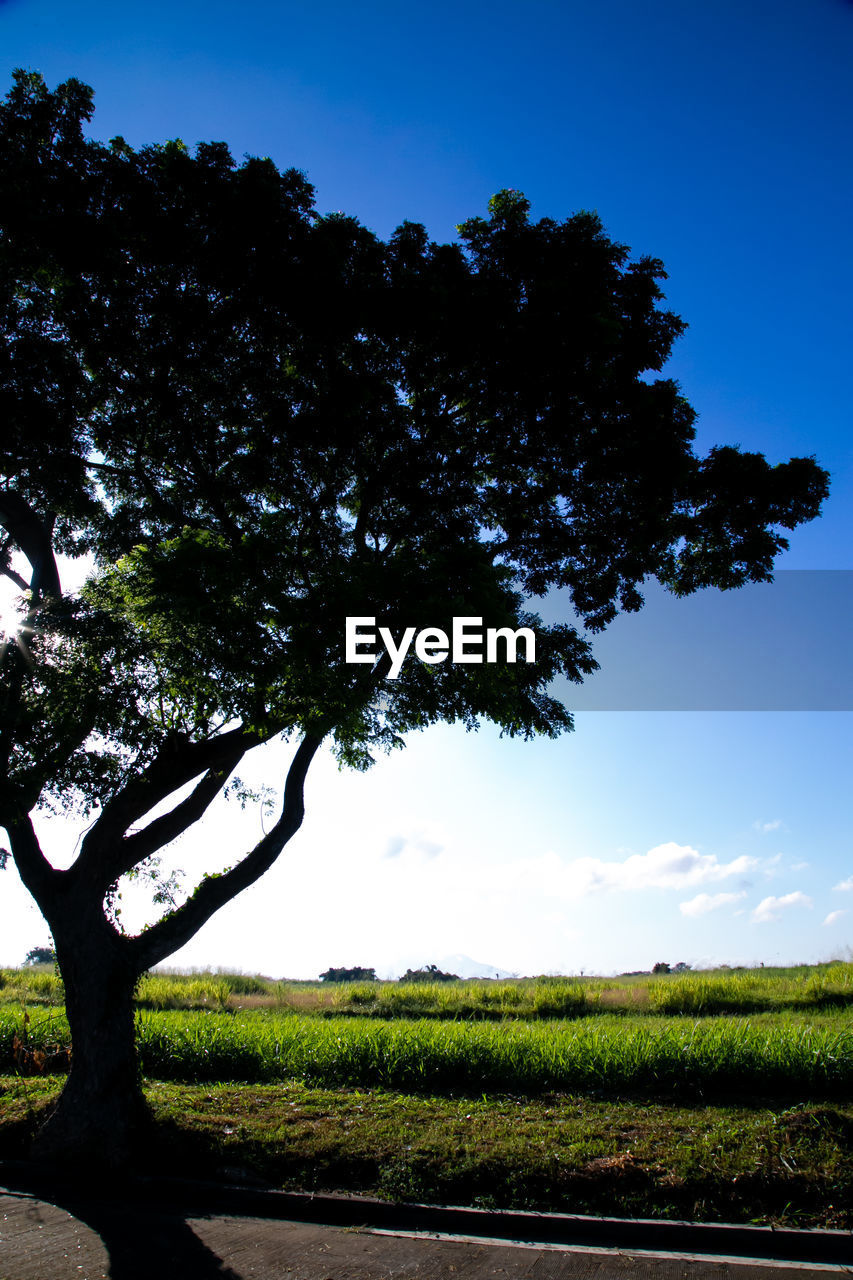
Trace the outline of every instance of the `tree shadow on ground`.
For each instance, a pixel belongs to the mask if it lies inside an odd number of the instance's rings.
[[[166,1214],[141,1205],[137,1207],[107,1202],[81,1202],[72,1197],[53,1197],[52,1202],[65,1210],[98,1235],[108,1253],[110,1280],[150,1280],[154,1277],[180,1276],[182,1280],[241,1280],[240,1275],[224,1263],[195,1233],[187,1221],[179,1214]]]
[[[183,1280],[243,1280],[240,1276],[198,1237],[187,1220],[190,1215],[156,1206],[143,1199],[119,1198],[121,1191],[117,1186],[115,1196],[97,1194],[94,1190],[41,1186],[30,1177],[9,1175],[4,1169],[5,1189],[31,1196],[33,1209],[48,1205],[65,1211],[79,1224],[97,1235],[108,1256],[107,1274],[111,1280],[149,1280],[153,1277],[179,1277]],[[49,1251],[41,1259],[48,1261]]]

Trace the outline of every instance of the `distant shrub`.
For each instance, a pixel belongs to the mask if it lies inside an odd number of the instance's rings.
[[[376,973],[374,968],[355,967],[351,968],[340,967],[342,968],[330,968],[319,975],[321,980],[325,982],[349,982],[378,981]]]
[[[459,975],[441,971],[432,963],[420,969],[415,970],[408,969],[399,981],[403,983],[424,982],[439,982],[460,981]]]

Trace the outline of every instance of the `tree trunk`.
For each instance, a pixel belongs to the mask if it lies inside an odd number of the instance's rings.
[[[89,1171],[125,1168],[132,1160],[147,1119],[147,1108],[143,1097],[135,1043],[133,994],[137,977],[125,941],[104,918],[99,908],[67,919],[54,934],[58,962],[65,986],[66,1009],[72,1038],[72,1063],[69,1077],[55,1109],[37,1134],[31,1151],[34,1158]]]

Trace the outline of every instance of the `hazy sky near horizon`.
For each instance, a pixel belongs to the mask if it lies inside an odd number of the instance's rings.
[[[824,517],[796,533],[779,567],[800,570],[853,570],[853,471],[850,450],[851,172],[853,5],[841,0],[609,3],[593,6],[572,1],[341,4],[125,3],[6,0],[0,4],[0,50],[7,85],[14,66],[39,69],[51,85],[74,75],[96,88],[95,137],[123,135],[131,142],[225,139],[237,158],[258,153],[308,173],[321,211],[342,208],[385,237],[407,217],[443,241],[503,186],[524,190],[538,218],[597,208],[610,235],[666,262],[668,304],[690,323],[668,367],[698,412],[699,447],[732,442],[777,459],[812,453],[833,475]],[[502,740],[488,725],[476,736],[448,726],[429,730],[365,775],[343,775],[324,757],[308,776],[306,824],[270,874],[212,921],[174,961],[310,977],[329,964],[372,964],[384,975],[460,953],[518,973],[646,968],[658,960],[696,963],[816,960],[849,952],[853,938],[853,854],[849,808],[851,717],[844,711],[614,711],[579,711],[573,735],[530,743]],[[190,882],[206,867],[227,865],[260,830],[261,814],[223,806],[172,852]],[[0,963],[17,963],[47,930],[9,869],[0,876]],[[828,667],[826,620],[806,609],[761,644],[797,653],[802,667]],[[674,616],[667,635],[704,677],[714,658]],[[47,851],[70,857],[76,835],[67,821],[43,823]],[[275,787],[284,767],[284,748],[271,746],[250,768]],[[128,896],[127,920],[143,908]]]

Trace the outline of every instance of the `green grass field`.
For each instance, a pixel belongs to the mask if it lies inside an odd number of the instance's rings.
[[[501,1024],[457,1021],[326,1018],[261,1010],[236,1013],[217,1011],[139,1011],[138,1039],[144,1075],[183,1083],[229,1081],[271,1083],[298,1080],[326,1085],[378,1086],[424,1093],[457,1092],[469,1095],[502,1091],[532,1095],[556,1091],[626,1094],[663,1094],[685,1098],[749,1094],[787,1098],[804,1092],[819,1098],[853,1097],[853,1026],[845,1014],[759,1014],[752,1018],[601,1015],[580,1020]],[[12,1071],[23,1047],[33,1065],[38,1054],[62,1064],[62,1050],[70,1038],[62,1011],[42,1008],[24,1013],[10,1006],[0,1009],[0,1070]]]
[[[546,977],[500,981],[333,983],[276,981],[260,976],[225,972],[181,973],[156,972],[144,975],[138,987],[138,1005],[153,1009],[277,1009],[297,1012],[389,1018],[457,1018],[466,1020],[551,1019],[606,1013],[711,1015],[716,1014],[750,1014],[785,1009],[807,1011],[853,1008],[853,962],[834,962],[829,964],[780,969],[736,970],[659,975],[635,975],[618,978],[574,978]],[[0,969],[0,1003],[62,1004],[62,983],[51,967],[38,966],[22,969]]]
[[[170,1163],[198,1159],[205,1168],[247,1168],[279,1185],[336,1187],[417,1198],[575,1210],[853,1226],[853,964],[807,968],[595,979],[552,979],[438,984],[293,984],[228,973],[147,975],[139,987],[138,1030],[143,1075]],[[51,970],[6,970],[0,981],[0,1151],[16,1152],[61,1084],[69,1038],[59,980]]]

